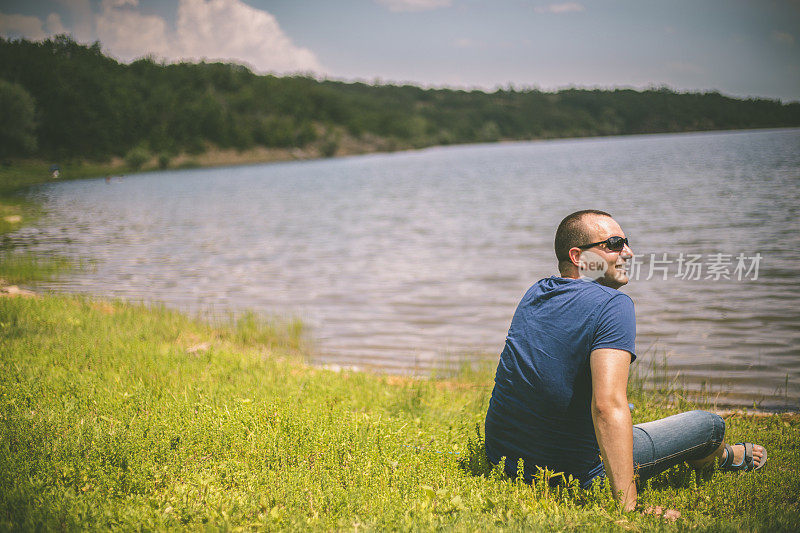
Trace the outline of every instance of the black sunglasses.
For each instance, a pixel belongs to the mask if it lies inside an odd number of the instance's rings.
[[[598,242],[579,246],[576,248],[584,249],[593,247],[598,245],[605,244],[609,250],[615,252],[619,252],[623,250],[625,245],[629,245],[628,239],[618,236],[613,236],[603,241]]]

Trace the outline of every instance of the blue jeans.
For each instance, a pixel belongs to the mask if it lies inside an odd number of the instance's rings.
[[[702,459],[712,454],[723,441],[725,430],[725,422],[720,416],[706,411],[696,410],[633,426],[633,459],[637,485],[641,486],[649,479],[672,467],[685,461]],[[590,481],[604,477],[604,470]]]

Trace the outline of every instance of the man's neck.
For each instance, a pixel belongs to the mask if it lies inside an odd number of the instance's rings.
[[[559,277],[567,279],[580,279],[580,277],[579,273],[576,268],[576,270],[572,271],[562,272],[559,273]]]

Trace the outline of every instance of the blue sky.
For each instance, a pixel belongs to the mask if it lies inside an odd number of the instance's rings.
[[[13,38],[22,36],[38,39],[66,31],[82,42],[100,40],[106,52],[124,61],[150,54],[166,60],[223,59],[246,63],[259,72],[305,72],[336,79],[412,83],[420,85],[491,89],[501,86],[536,87],[547,90],[571,86],[590,87],[642,87],[666,85],[679,90],[718,90],[726,94],[800,100],[800,0],[591,1],[455,0],[30,0],[3,0],[0,4],[0,34]]]

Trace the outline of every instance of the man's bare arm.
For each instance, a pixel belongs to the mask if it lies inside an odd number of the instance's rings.
[[[627,397],[627,383],[631,354],[623,350],[603,348],[592,351],[590,359],[593,392],[591,409],[594,426],[606,474],[609,478],[612,490],[617,497],[624,510],[629,511],[635,509],[637,498],[637,489],[634,481],[632,423]]]

